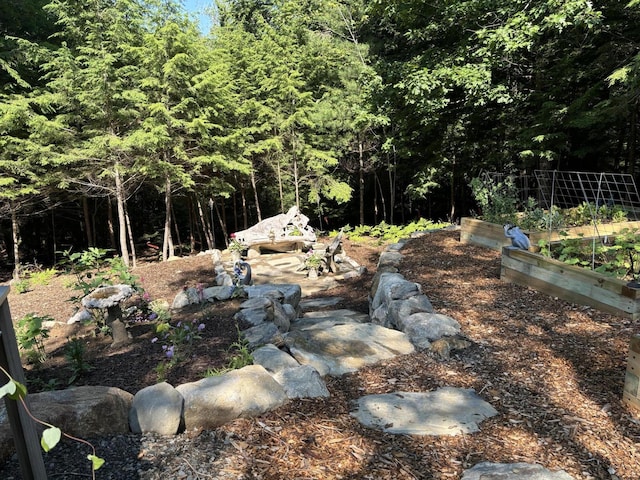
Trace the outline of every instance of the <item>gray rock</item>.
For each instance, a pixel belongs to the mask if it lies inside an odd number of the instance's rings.
[[[260,308],[253,309],[246,309],[240,310],[234,314],[233,318],[237,321],[242,321],[254,326],[269,321],[269,313],[267,310]]]
[[[171,308],[175,310],[186,307],[191,304],[196,304],[201,302],[201,298],[196,288],[191,287],[183,290],[178,293],[174,299]]]
[[[378,263],[378,268],[387,266],[394,267],[398,267],[404,256],[400,253],[395,251],[385,251],[380,255]]]
[[[447,315],[434,313],[419,312],[411,315],[401,320],[398,328],[412,338],[423,338],[430,341],[433,341],[446,336],[454,336],[460,333],[460,324],[455,320]]]
[[[286,304],[282,304],[282,307],[284,312],[286,316],[289,321],[290,322],[294,321],[298,316],[298,311],[291,304],[285,303]]]
[[[357,403],[357,409],[350,414],[358,419],[363,425],[396,434],[429,435],[442,435],[446,436],[473,433],[479,431],[479,422],[497,414],[496,410],[476,394],[474,390],[450,387],[444,387],[432,392],[397,392],[389,394],[370,395],[360,398]]]
[[[285,337],[285,342],[294,358],[302,364],[312,365],[323,376],[328,374],[336,376],[355,371],[367,365],[402,354],[412,353],[416,350],[406,335],[400,332],[371,324],[350,323],[325,329],[294,330]]]
[[[272,306],[273,302],[272,298],[264,297],[254,297],[246,300],[240,304],[240,309],[266,309]]]
[[[278,327],[279,331],[284,333],[288,331],[290,327],[290,320],[288,315],[281,303],[277,302],[273,302],[270,311],[271,309],[274,324]]]
[[[400,242],[387,245],[386,248],[387,251],[395,252],[399,252],[406,245],[406,241],[402,242]]]
[[[38,393],[28,395],[31,413],[37,418],[54,425],[66,433],[78,437],[124,434],[129,432],[128,413],[132,403],[133,395],[116,387],[92,386],[83,386],[62,390]],[[0,406],[0,459],[6,459],[14,450],[13,440],[5,407],[3,401]]]
[[[93,319],[91,312],[88,309],[80,308],[74,315],[68,319],[66,323],[69,324],[78,323],[82,323],[87,322]]]
[[[300,365],[292,356],[272,344],[267,344],[253,351],[252,354],[254,364],[261,365],[270,373],[276,373],[282,370],[299,367]]]
[[[228,286],[215,286],[203,289],[203,300],[210,301],[212,300],[223,301],[230,299],[233,293],[233,288]]]
[[[234,285],[233,280],[233,278],[225,271],[216,276],[215,281],[216,285],[221,286],[229,286],[229,287]]]
[[[393,323],[400,326],[401,322],[400,319],[405,318],[415,313],[423,312],[432,313],[433,311],[433,306],[427,296],[423,294],[419,294],[406,299],[391,301],[388,306],[388,313],[392,318]]]
[[[133,433],[147,433],[152,432],[164,435],[173,435],[178,433],[182,417],[183,403],[183,398],[174,387],[166,382],[162,382],[142,389],[135,394],[133,398],[132,406],[129,412],[129,424]]]
[[[341,302],[344,299],[341,297],[321,297],[323,298],[302,299],[299,305],[302,311],[307,311],[312,310],[316,308],[321,308],[333,306]]]
[[[292,305],[297,309],[301,299],[302,293],[300,285],[296,284],[267,284],[265,285],[255,285],[245,288],[249,298],[258,297],[269,297],[274,298],[284,303],[288,303]]]
[[[242,331],[242,336],[247,342],[250,349],[254,349],[261,346],[271,343],[278,344],[282,336],[277,327],[272,322],[265,322]]]
[[[374,311],[370,313],[370,318],[372,323],[382,326],[386,328],[392,328],[397,329],[397,325],[395,322],[393,317],[389,314],[389,310],[387,304],[383,304],[378,306]]]
[[[562,470],[553,472],[537,464],[519,463],[514,463],[510,464],[483,462],[465,471],[462,476],[461,480],[499,480],[503,479],[514,480],[573,480],[572,476]]]
[[[220,426],[236,418],[242,417],[246,418],[256,416],[285,404],[288,399],[283,387],[260,365],[252,365],[215,377],[209,377],[196,382],[180,385],[176,389],[184,398],[184,420],[186,429],[201,428],[208,429]]]
[[[273,375],[274,379],[282,386],[289,399],[302,398],[330,397],[330,394],[318,371],[310,365],[299,365],[298,367],[285,369],[278,372]]]
[[[296,330],[325,329],[333,327],[337,325],[342,325],[358,323],[364,323],[366,322],[361,322],[359,317],[342,316],[344,317],[328,317],[306,318],[299,319],[291,323],[290,331]]]

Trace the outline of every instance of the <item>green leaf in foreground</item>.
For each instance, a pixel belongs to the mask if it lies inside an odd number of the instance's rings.
[[[13,395],[16,391],[16,386],[13,380],[10,380],[10,381],[1,387],[0,388],[0,398],[2,398],[6,395],[10,395],[9,396]]]
[[[41,442],[41,446],[46,453],[56,446],[60,440],[61,436],[61,430],[56,427],[50,427],[43,431]]]
[[[99,469],[105,462],[105,460],[95,455],[89,455],[87,457],[92,463],[92,467],[94,471]]]

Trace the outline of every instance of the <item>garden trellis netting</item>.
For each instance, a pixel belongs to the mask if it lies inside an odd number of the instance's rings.
[[[554,213],[562,210],[578,209],[577,213],[585,222],[581,225],[592,228],[590,233],[584,232],[580,234],[592,239],[592,251],[591,266],[595,267],[596,244],[606,245],[611,239],[612,228],[602,226],[608,222],[619,212],[627,222],[638,222],[640,215],[640,198],[633,175],[619,173],[540,170],[535,170],[533,175],[519,174],[507,174],[495,172],[485,172],[482,177],[491,182],[505,182],[507,178],[515,188],[514,192],[521,206],[529,205],[528,199],[533,198],[538,207],[544,210],[545,228],[549,235],[546,244],[550,245],[552,238],[557,238],[557,234],[572,226],[563,224],[563,217]]]
[[[637,221],[640,214],[640,200],[633,175],[616,173],[564,171],[537,170],[534,172],[539,193],[538,200],[543,208],[549,209],[553,206],[560,208],[569,208],[578,206],[585,203],[593,206],[593,213],[594,223],[597,223],[597,207],[606,206],[610,207],[615,206],[622,208],[627,214],[627,219]]]
[[[596,257],[596,243],[606,244],[608,240],[607,235],[602,235],[599,228],[601,208],[618,208],[624,210],[627,220],[637,221],[640,213],[640,200],[634,177],[629,174],[597,172],[591,172],[536,170],[534,174],[537,182],[539,195],[538,200],[543,208],[549,211],[554,207],[565,209],[584,205],[589,213],[593,227],[591,255],[591,268],[595,269]]]

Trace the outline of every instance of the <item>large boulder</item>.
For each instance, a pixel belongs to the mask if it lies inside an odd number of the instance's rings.
[[[89,436],[98,436],[129,433],[128,415],[132,404],[133,395],[123,390],[114,387],[94,386],[83,386],[69,389],[32,394],[28,395],[31,413],[38,419],[56,426],[68,434],[82,438]],[[5,459],[14,451],[8,416],[3,402],[0,408],[0,459]]]
[[[181,423],[184,398],[176,389],[165,381],[142,389],[134,395],[132,406],[129,413],[129,422],[132,433],[157,433],[163,435],[173,435],[178,433]]]
[[[187,430],[198,428],[209,429],[218,427],[234,419],[241,417],[245,418],[256,416],[285,404],[288,398],[283,388],[261,365],[251,365],[219,376],[209,377],[196,382],[180,385],[175,389],[184,397],[184,422]]]

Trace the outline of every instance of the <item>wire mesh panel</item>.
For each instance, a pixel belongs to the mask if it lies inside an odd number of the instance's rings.
[[[629,174],[594,172],[536,170],[534,173],[537,180],[540,196],[539,201],[544,208],[549,209],[553,206],[561,208],[571,208],[587,203],[594,206],[621,207],[627,214],[627,219],[636,221],[640,215],[640,200],[634,178]]]

